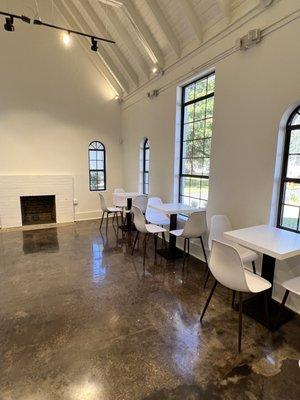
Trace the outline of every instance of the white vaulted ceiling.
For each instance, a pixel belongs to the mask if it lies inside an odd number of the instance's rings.
[[[66,27],[81,30],[98,36],[107,37],[116,41],[116,45],[100,42],[98,54],[91,54],[90,57],[99,70],[107,79],[119,95],[125,97],[154,77],[153,68],[158,67],[159,71],[163,71],[180,60],[184,56],[199,47],[213,36],[227,28],[233,23],[250,11],[265,5],[265,0],[48,0],[53,3],[66,22]],[[89,51],[90,40],[80,39],[82,45]],[[118,3],[116,7],[113,3]]]

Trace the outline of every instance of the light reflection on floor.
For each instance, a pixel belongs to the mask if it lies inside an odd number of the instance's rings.
[[[92,263],[91,265],[92,269],[93,283],[98,284],[104,280],[106,276],[106,266],[103,265],[103,250],[104,248],[103,243],[94,242],[93,244],[92,242],[92,250],[91,248],[92,254]]]

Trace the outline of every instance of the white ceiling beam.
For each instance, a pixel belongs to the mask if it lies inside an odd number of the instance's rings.
[[[121,51],[117,44],[112,45],[111,48],[118,60],[120,62],[128,76],[136,87],[138,87],[139,81],[138,76]],[[88,0],[79,0],[79,2],[86,12],[88,16],[97,28],[101,36],[106,36],[106,29],[104,25],[96,12],[91,5]],[[101,46],[100,51],[101,53]]]
[[[73,25],[74,22],[77,25],[77,29],[80,31],[84,31],[89,34],[90,29],[88,25],[75,6],[72,2],[72,0],[68,0],[63,3],[62,0],[54,0],[58,4],[60,9],[64,9],[64,13],[68,15],[68,20],[71,21],[73,18],[73,22],[70,22]],[[99,57],[109,70],[115,79],[119,84],[123,90],[129,93],[129,86],[124,76],[118,69],[108,53],[104,48],[103,43],[96,54],[94,55]],[[87,43],[91,44],[90,40],[87,37]],[[113,46],[115,44],[110,44]]]
[[[117,16],[112,7],[106,15],[106,16],[113,27],[115,31],[118,36],[118,42],[122,41],[134,57],[140,68],[145,77],[149,78],[150,65],[149,66],[140,52],[139,48],[136,45],[134,41]],[[102,10],[104,14],[106,10],[104,6],[99,1],[99,6]]]
[[[165,62],[163,54],[161,50],[152,35],[149,29],[143,19],[138,12],[133,4],[132,0],[123,0],[123,3],[126,10],[128,16],[133,25],[137,31],[139,38],[146,50],[153,63],[157,64],[161,68],[163,68]]]
[[[91,51],[87,48],[85,39],[81,37],[77,36],[77,40],[78,40],[81,46],[94,66],[103,77],[115,93],[117,95],[122,98],[123,93],[123,89],[115,79],[111,73],[106,66],[99,57],[95,58]],[[63,18],[69,27],[75,29],[80,29],[73,18],[66,9],[64,5],[62,4],[61,0],[54,0],[54,4],[57,10]]]
[[[201,24],[196,15],[196,13],[190,1],[191,0],[179,0],[179,2],[190,25],[196,37],[199,42],[202,42],[203,35],[202,30]]]
[[[171,47],[179,59],[181,52],[179,42],[176,37],[168,21],[159,6],[157,0],[146,0],[148,6],[153,14],[155,18],[158,23],[159,27],[165,36],[171,46]]]
[[[232,15],[231,4],[231,0],[217,0],[217,3],[219,8],[223,14],[224,18],[229,22],[231,21]]]

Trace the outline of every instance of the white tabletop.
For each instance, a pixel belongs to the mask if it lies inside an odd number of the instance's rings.
[[[225,231],[224,236],[231,241],[235,242],[253,250],[266,254],[277,259],[281,260],[295,256],[300,255],[300,234],[277,228],[267,225],[262,225],[226,232]]]
[[[118,192],[113,194],[115,195],[113,196],[124,198],[134,198],[140,195],[142,195],[142,193],[134,192]]]
[[[189,206],[182,203],[165,203],[163,204],[158,204],[150,205],[149,203],[149,208],[152,208],[158,211],[160,211],[169,214],[182,214],[196,212],[198,211],[202,212],[206,212],[206,209],[202,208],[198,208]]]

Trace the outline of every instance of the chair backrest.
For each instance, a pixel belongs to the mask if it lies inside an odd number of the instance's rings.
[[[188,238],[197,238],[201,236],[205,233],[206,229],[206,215],[204,212],[200,212],[196,211],[198,212],[193,212],[189,217],[184,226],[182,236]]]
[[[213,239],[212,244],[212,248],[208,264],[211,272],[217,281],[221,283],[224,286],[230,289],[243,292],[250,292],[246,279],[245,275],[244,266],[240,256],[237,250],[232,246],[226,243],[221,242]]]
[[[212,242],[213,240],[217,240],[223,242],[228,242],[224,237],[224,232],[232,230],[232,226],[230,221],[228,217],[225,215],[215,215],[211,217],[210,231],[208,240],[208,244],[210,251],[212,247]]]
[[[145,217],[144,216],[141,209],[136,206],[132,206],[131,211],[134,217],[134,222],[135,226],[138,231],[143,233],[147,233]]]
[[[166,219],[167,217],[168,216],[164,213],[149,207],[151,205],[158,205],[163,204],[161,198],[157,197],[150,197],[149,199],[148,197],[148,202],[146,212],[146,219],[149,220],[157,217],[159,219]]]
[[[100,203],[100,207],[102,211],[103,212],[109,211],[108,210],[106,204],[106,202],[104,196],[100,193],[99,192]]]
[[[141,210],[144,215],[145,213],[147,208],[148,200],[148,196],[146,195],[137,195],[133,200],[132,204],[137,207]]]
[[[125,193],[125,190],[122,188],[115,188],[114,191],[114,193]]]

